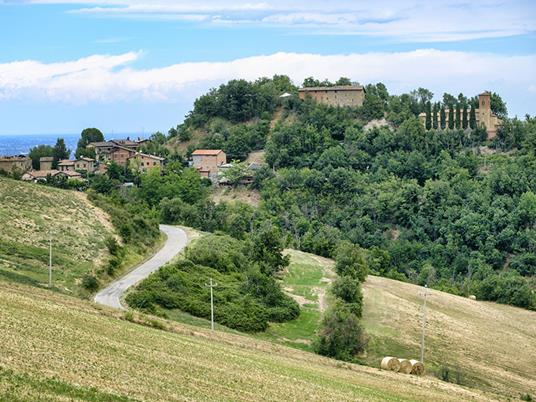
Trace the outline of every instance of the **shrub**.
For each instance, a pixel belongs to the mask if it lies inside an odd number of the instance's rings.
[[[91,292],[92,292],[96,291],[99,287],[99,283],[97,279],[94,275],[88,274],[83,277],[82,282],[82,287]]]
[[[363,297],[361,289],[359,280],[353,278],[349,276],[343,276],[338,278],[333,284],[331,289],[333,294],[340,299],[345,302],[348,307],[357,317],[361,317],[362,313],[362,307]]]
[[[348,242],[341,242],[337,248],[335,254],[335,259],[336,263],[335,268],[338,274],[341,276],[347,275],[362,282],[365,280],[368,273],[368,267],[365,254],[361,248]]]
[[[357,354],[363,351],[366,345],[366,340],[358,318],[348,307],[341,303],[337,303],[325,314],[319,334],[319,337],[314,346],[316,352],[323,355],[346,361],[352,361]]]

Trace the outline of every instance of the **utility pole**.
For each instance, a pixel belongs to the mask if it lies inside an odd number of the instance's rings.
[[[50,231],[49,232],[49,288],[52,288],[52,235]]]
[[[211,313],[211,330],[214,331],[214,311],[213,292],[213,288],[217,286],[217,285],[215,282],[214,284],[211,277],[210,280],[209,284],[206,284],[204,285],[210,288],[210,293]]]
[[[420,360],[424,365],[424,355],[425,337],[426,317],[426,304],[428,292],[427,291],[427,285],[425,285],[424,295],[423,306],[422,327],[421,338],[421,352]]]

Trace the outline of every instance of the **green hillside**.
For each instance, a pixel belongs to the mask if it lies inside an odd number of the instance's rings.
[[[90,401],[133,400],[306,400],[328,401],[359,400],[397,401],[410,400],[485,400],[493,397],[430,378],[420,378],[385,372],[376,369],[338,362],[312,354],[238,335],[223,333],[136,316],[103,309],[87,302],[61,294],[14,284],[1,283],[0,288],[0,333],[2,337],[2,352],[0,356],[0,400],[86,400]],[[123,318],[145,322],[145,327]]]
[[[80,279],[84,274],[92,272],[105,264],[108,256],[105,239],[113,233],[113,229],[106,214],[88,201],[86,195],[80,192],[63,190],[35,184],[0,178],[0,219],[2,226],[0,233],[0,279],[40,286],[48,283],[49,237],[52,236],[53,268],[53,284],[59,290],[76,294],[80,292]]]

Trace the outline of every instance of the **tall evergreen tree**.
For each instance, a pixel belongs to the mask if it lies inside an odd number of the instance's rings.
[[[454,119],[455,111],[452,105],[449,107],[448,124],[448,128],[450,129],[454,129]]]
[[[446,127],[446,116],[445,107],[443,104],[440,109],[440,128],[444,130]]]
[[[456,129],[460,129],[462,125],[461,118],[461,107],[460,103],[457,103],[456,106],[455,125]]]
[[[465,105],[463,106],[462,117],[462,127],[464,130],[468,128],[468,115],[467,106]]]
[[[70,150],[67,149],[65,142],[63,138],[58,138],[53,150],[53,160],[52,167],[56,170],[58,166],[58,162],[63,159],[68,159],[70,155]]]
[[[433,129],[437,129],[438,127],[438,111],[439,107],[438,103],[434,103],[433,107],[432,116],[432,127]]]
[[[476,116],[476,111],[475,107],[471,107],[470,111],[469,122],[469,126],[471,129],[475,129],[477,127]]]
[[[427,130],[430,130],[432,126],[431,106],[431,105],[430,101],[427,101],[425,105],[425,109],[426,117],[425,126]]]

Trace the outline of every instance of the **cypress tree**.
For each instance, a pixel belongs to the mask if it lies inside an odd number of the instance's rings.
[[[438,103],[434,103],[433,109],[432,120],[432,127],[435,129],[439,128],[438,127]]]
[[[460,103],[457,103],[456,106],[455,125],[457,129],[460,129],[462,125],[461,122],[461,108]]]
[[[430,101],[428,101],[425,106],[426,116],[426,121],[425,126],[427,130],[430,130],[432,126],[431,113],[431,105]]]
[[[444,130],[446,127],[446,114],[444,105],[442,105],[440,111],[440,128]]]
[[[474,130],[476,127],[477,126],[476,121],[476,111],[474,105],[473,105],[470,110],[469,125],[470,128]]]
[[[467,107],[464,105],[462,113],[462,127],[464,130],[468,128],[468,118]]]
[[[56,143],[53,149],[53,158],[52,168],[57,169],[59,161],[63,159],[68,159],[70,154],[70,152],[66,147],[66,145],[63,138],[58,138]]]
[[[452,108],[452,104],[449,108],[448,123],[448,128],[450,129],[454,129],[454,116],[455,112],[453,106]]]

